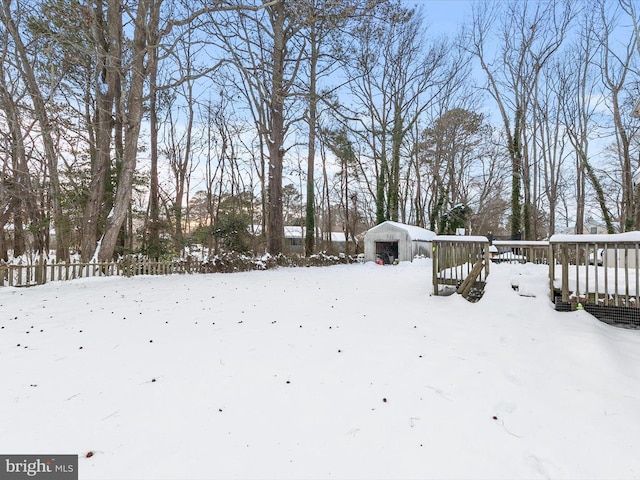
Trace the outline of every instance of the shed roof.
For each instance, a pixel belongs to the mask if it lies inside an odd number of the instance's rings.
[[[384,225],[389,225],[393,227],[407,231],[407,232],[413,241],[431,241],[436,235],[436,233],[418,226],[409,225],[397,222],[391,221],[386,221],[369,229],[367,233],[374,232],[378,229],[382,229]]]

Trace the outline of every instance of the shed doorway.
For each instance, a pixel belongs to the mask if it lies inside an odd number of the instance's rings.
[[[393,264],[396,259],[398,259],[398,255],[399,251],[398,246],[398,241],[392,241],[390,242],[375,242],[376,248],[376,260],[382,260],[382,264]]]

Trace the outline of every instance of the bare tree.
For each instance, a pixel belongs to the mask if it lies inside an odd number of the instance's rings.
[[[508,171],[509,165],[509,160],[503,149],[498,147],[494,142],[484,141],[473,165],[469,181],[469,188],[470,194],[466,202],[471,210],[469,222],[471,231],[480,234],[501,234],[506,230],[509,204],[507,200],[508,196],[508,182],[503,172]],[[483,135],[491,135],[490,131],[485,131]]]
[[[535,99],[534,95],[542,68],[558,49],[564,40],[573,15],[570,2],[554,0],[535,2],[525,0],[516,2],[486,2],[474,4],[472,28],[466,33],[470,51],[478,58],[487,78],[486,88],[498,108],[505,131],[507,143],[506,147],[511,159],[512,186],[511,191],[511,232],[513,237],[524,235],[527,239],[532,235],[530,219],[532,215],[529,187],[529,175],[526,145],[530,142],[527,137],[527,124],[529,111]],[[496,20],[500,22],[498,37],[500,42],[496,59],[486,50]],[[522,199],[523,181],[525,185],[525,200],[523,206]]]
[[[101,42],[96,42],[103,45],[115,44],[104,55],[102,71],[106,75],[97,81],[97,88],[100,92],[115,90],[116,119],[121,123],[123,133],[121,159],[118,170],[117,186],[112,209],[107,218],[103,237],[96,252],[101,260],[107,260],[113,256],[120,231],[129,210],[136,167],[141,125],[146,100],[145,87],[150,71],[149,58],[153,63],[158,53],[149,53],[160,48],[161,39],[170,34],[174,28],[187,25],[199,18],[214,11],[232,9],[236,7],[218,4],[193,11],[187,11],[183,17],[175,19],[170,11],[166,19],[162,18],[163,0],[142,0],[136,4],[134,8],[124,8],[119,0],[107,0],[107,16],[112,19],[104,23],[102,9],[96,13],[101,25],[108,25]],[[132,38],[127,43],[128,49],[127,62],[122,62],[122,51],[123,45],[122,30],[123,14],[132,25]],[[127,78],[126,93],[121,98],[116,95],[123,90],[117,84],[123,78]],[[190,77],[178,79],[177,85],[191,79]],[[116,137],[116,155],[120,143]],[[116,135],[120,129],[116,126]]]
[[[2,247],[1,255],[4,260],[8,259],[6,245],[4,241],[4,227],[13,216],[13,254],[18,257],[25,252],[25,242],[23,230],[23,213],[26,209],[27,203],[33,194],[28,167],[22,117],[18,104],[26,93],[21,82],[12,73],[10,53],[11,43],[7,29],[2,29],[2,49],[0,61],[0,110],[2,114],[1,121],[7,125],[7,132],[2,132],[2,155],[3,161],[1,190],[2,206],[0,213],[0,228],[3,232],[3,236],[0,240]]]
[[[639,55],[640,55],[640,8],[634,0],[618,0],[621,7],[629,16],[632,22],[632,26],[635,37],[635,46]]]
[[[305,57],[306,75],[308,82],[306,95],[308,105],[305,117],[308,129],[306,183],[306,221],[305,252],[307,256],[314,252],[315,244],[315,192],[314,177],[315,173],[316,141],[318,126],[318,108],[321,101],[330,101],[332,91],[327,89],[320,91],[319,83],[323,80],[329,83],[331,76],[339,73],[340,61],[346,53],[343,44],[349,36],[348,32],[354,28],[380,4],[387,0],[339,0],[307,0],[298,4],[299,14],[304,20],[305,26],[300,33],[306,40],[307,53]]]
[[[118,3],[113,1],[106,5],[99,0],[89,10],[91,17],[90,39],[95,46],[96,56],[94,76],[92,80],[94,86],[95,106],[95,117],[89,122],[93,139],[91,153],[91,179],[84,211],[82,225],[81,253],[83,260],[88,260],[94,255],[99,234],[103,231],[105,211],[104,199],[111,176],[111,164],[113,133],[116,103],[122,89],[120,68],[122,52],[122,15]]]
[[[628,86],[629,82],[628,77],[631,72],[633,58],[637,56],[636,45],[637,41],[633,30],[626,31],[628,35],[625,42],[621,45],[620,40],[614,41],[613,37],[616,32],[616,39],[622,39],[625,32],[616,31],[619,14],[615,9],[602,0],[598,0],[595,6],[599,14],[599,27],[597,33],[598,39],[601,45],[601,64],[602,80],[605,88],[609,93],[608,103],[612,116],[615,135],[617,156],[620,160],[621,178],[621,213],[620,226],[622,231],[637,229],[636,215],[639,210],[637,205],[633,177],[636,168],[632,167],[631,148],[631,140],[638,127],[632,128],[626,120],[630,116],[622,110],[622,106],[624,91]]]
[[[538,91],[532,118],[537,130],[536,143],[538,154],[542,159],[541,173],[542,177],[541,184],[547,207],[549,227],[547,235],[554,235],[557,218],[556,216],[562,191],[568,184],[564,172],[566,161],[568,156],[567,147],[568,140],[565,134],[562,112],[562,96],[565,92],[556,71],[558,62],[547,64],[543,70],[543,77],[542,86]],[[539,206],[538,211],[543,210]]]
[[[167,119],[163,122],[164,128],[163,136],[164,140],[161,152],[168,162],[173,181],[173,200],[171,204],[174,231],[173,236],[174,245],[177,251],[181,251],[184,246],[184,204],[188,190],[189,178],[193,170],[192,159],[193,126],[194,116],[192,86],[188,86],[186,94],[187,102],[187,115],[185,127],[183,131],[182,126],[174,117],[175,111],[171,105],[167,110]]]
[[[28,212],[31,216],[31,221],[36,223],[42,220],[34,216],[35,211],[33,198],[34,192],[30,176],[26,149],[22,115],[18,103],[26,93],[20,93],[21,82],[14,81],[6,66],[12,64],[8,56],[8,50],[10,43],[4,29],[4,46],[0,63],[0,110],[3,114],[2,120],[6,123],[8,132],[2,138],[4,163],[3,174],[3,203],[0,218],[0,229],[4,229],[8,221],[13,217],[13,256],[21,256],[26,250],[24,230],[24,214]],[[2,256],[7,257],[6,249],[3,242]],[[41,247],[38,253],[43,253]]]
[[[433,180],[431,208],[429,212],[431,230],[438,230],[437,226],[446,213],[460,203],[467,204],[469,197],[468,193],[470,174],[470,170],[476,158],[478,144],[484,120],[480,114],[458,108],[447,111],[440,117],[434,121],[432,126],[423,132],[423,149],[424,161],[430,167],[428,171]]]
[[[12,2],[5,1],[0,10],[0,21],[12,39],[16,54],[16,65],[24,82],[33,106],[35,117],[38,121],[49,177],[49,195],[54,226],[57,238],[56,249],[56,258],[61,261],[68,259],[69,235],[69,226],[62,209],[60,182],[58,172],[58,159],[59,155],[54,138],[53,131],[55,122],[51,119],[47,107],[47,96],[40,87],[33,55],[29,52],[16,22],[11,6]]]
[[[388,219],[398,220],[402,170],[406,169],[408,162],[405,141],[423,113],[430,107],[444,86],[453,79],[461,65],[454,63],[447,64],[447,54],[452,52],[450,46],[441,41],[428,42],[423,34],[422,17],[418,11],[407,9],[395,2],[380,6],[382,12],[363,24],[358,30],[358,41],[353,50],[347,71],[350,95],[354,98],[352,124],[360,139],[368,147],[371,166],[367,168],[370,172],[367,189],[372,192],[376,201],[376,219],[378,223]]]
[[[624,12],[627,13],[631,20],[635,39],[635,46],[638,54],[640,57],[640,11],[637,3],[633,0],[619,0],[621,6]],[[640,182],[636,182],[634,191],[635,213],[635,224],[636,228],[640,228]],[[640,106],[640,98],[636,97],[634,104],[634,110],[632,110],[632,115],[638,117],[640,114],[637,110]]]
[[[350,183],[358,177],[357,166],[357,161],[353,145],[345,128],[333,131],[324,130],[321,135],[323,144],[327,146],[338,160],[339,164],[339,170],[336,175],[340,179],[339,196],[339,202],[341,207],[343,222],[343,229],[347,243],[347,250],[345,253],[349,254],[349,239],[354,240],[356,235],[355,228],[358,216],[356,212],[357,191],[350,189]],[[329,227],[329,240],[332,229]],[[328,185],[328,178],[324,180]],[[324,170],[326,176],[326,166]]]
[[[598,54],[598,44],[594,35],[594,22],[597,18],[593,11],[586,11],[583,15],[578,39],[566,53],[564,58],[557,65],[556,74],[559,80],[561,107],[566,134],[573,148],[575,156],[575,165],[576,233],[584,233],[586,182],[590,182],[595,192],[595,196],[608,232],[612,234],[615,230],[600,179],[589,158],[591,140],[597,127],[599,101],[595,101],[598,87],[597,83],[598,67],[595,60]]]
[[[134,175],[136,169],[139,137],[144,108],[144,87],[148,72],[146,60],[149,48],[157,48],[157,45],[150,45],[151,36],[149,32],[156,32],[160,17],[161,0],[143,0],[138,3],[135,11],[123,9],[117,0],[108,0],[108,11],[112,13],[113,21],[120,25],[122,24],[122,15],[125,11],[134,24],[131,46],[131,60],[125,65],[116,60],[115,72],[113,72],[113,84],[108,81],[104,84],[98,83],[98,89],[106,88],[108,92],[113,87],[117,95],[119,91],[117,85],[123,73],[121,67],[130,75],[125,94],[117,104],[117,113],[121,121],[123,133],[122,155],[117,180],[117,186],[113,207],[107,218],[104,234],[96,252],[100,261],[108,261],[113,257],[121,228],[129,211]],[[122,48],[120,43],[122,39],[121,33],[108,29],[107,42],[112,42],[117,46],[107,54],[108,61],[105,68],[108,73],[112,68],[110,55]],[[117,55],[115,59],[122,59]]]
[[[241,80],[236,84],[242,87],[243,95],[249,103],[258,133],[268,154],[267,226],[267,250],[274,255],[283,251],[283,226],[282,190],[284,157],[288,149],[287,136],[291,128],[299,119],[294,112],[297,80],[304,50],[298,42],[298,33],[305,26],[294,5],[280,0],[264,4],[264,9],[253,11],[238,10],[231,13],[222,21],[216,24],[216,33],[223,43]]]

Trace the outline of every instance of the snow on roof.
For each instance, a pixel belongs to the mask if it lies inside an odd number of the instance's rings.
[[[300,226],[284,226],[284,238],[302,238],[304,235],[305,230],[304,227]]]
[[[552,236],[549,241],[551,243],[620,243],[627,242],[640,243],[640,231],[632,231],[628,232],[615,234],[557,234]]]
[[[291,239],[296,239],[303,238],[306,234],[306,227],[300,226],[284,226],[284,238]],[[344,232],[330,232],[332,242],[346,242],[346,237]]]
[[[413,241],[431,241],[435,236],[436,238],[436,233],[424,228],[392,221],[386,221],[369,229],[367,233],[372,232],[380,228],[384,225],[390,225],[397,228],[407,231],[409,235]]]
[[[439,235],[435,237],[434,241],[438,241],[461,242],[473,242],[488,243],[488,238],[484,236],[473,236],[451,235]]]
[[[549,245],[549,242],[545,240],[530,241],[524,240],[494,240],[493,244],[497,246],[512,246],[516,247],[521,246],[525,247],[536,246],[544,247]]]
[[[332,242],[345,242],[347,241],[346,236],[344,232],[330,232]]]

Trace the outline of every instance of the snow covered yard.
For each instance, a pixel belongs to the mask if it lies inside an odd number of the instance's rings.
[[[546,268],[532,265],[492,265],[485,296],[474,305],[457,296],[431,297],[431,260],[382,267],[372,263],[319,268],[280,269],[262,272],[161,277],[103,278],[54,283],[30,289],[0,288],[0,454],[69,453],[80,455],[80,479],[341,478],[640,478],[640,330],[620,329],[601,323],[585,312],[557,313],[548,299]]]

